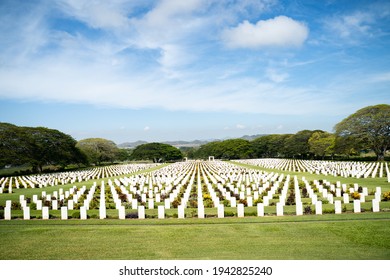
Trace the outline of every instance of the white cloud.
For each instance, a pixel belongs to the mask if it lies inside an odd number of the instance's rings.
[[[301,46],[308,37],[309,29],[304,23],[297,21],[285,16],[279,16],[272,19],[259,21],[255,24],[245,21],[240,24],[236,27],[225,30],[222,35],[223,39],[228,46],[234,48],[250,48],[273,47],[273,46],[280,47],[296,47]]]
[[[350,40],[360,36],[370,36],[372,31],[371,27],[371,23],[373,23],[374,19],[374,15],[368,12],[363,12],[359,11],[352,14],[345,15],[332,18],[327,20],[326,24],[330,30],[332,32],[342,38]]]
[[[145,131],[149,131],[150,129],[150,127],[149,126],[145,126],[143,130]]]
[[[128,1],[123,1],[119,0],[113,1],[100,1],[78,0],[60,0],[57,4],[60,10],[69,16],[77,19],[84,22],[93,28],[112,28],[125,27],[129,21],[127,17],[125,11],[129,12],[129,5]]]
[[[272,68],[268,68],[266,71],[266,77],[272,81],[272,82],[279,83],[286,81],[287,78],[288,80],[289,74],[287,73],[283,73],[279,72],[276,70]]]
[[[236,127],[238,129],[245,129],[246,127],[246,126],[241,124],[237,124]]]

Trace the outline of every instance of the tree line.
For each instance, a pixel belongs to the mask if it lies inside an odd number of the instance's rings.
[[[347,158],[358,155],[363,151],[367,152],[371,151],[375,153],[377,160],[384,160],[386,153],[390,146],[390,105],[384,104],[365,107],[352,114],[334,126],[334,133],[330,133],[322,130],[303,130],[293,134],[273,134],[259,137],[251,141],[240,139],[231,139],[223,141],[213,142],[204,145],[197,149],[186,149],[185,152],[188,157],[206,159],[210,156],[222,159],[235,159],[258,158],[277,157],[290,158],[311,159],[315,158],[322,159],[325,157],[333,158],[337,155],[338,157]]]
[[[101,138],[90,138],[77,141],[70,136],[57,130],[41,127],[21,127],[7,123],[0,123],[0,168],[10,165],[30,165],[33,172],[42,172],[44,167],[48,165],[56,165],[63,169],[70,164],[75,164],[79,166],[98,165],[105,163],[123,162],[129,160],[146,160],[156,162],[165,162],[182,160],[184,156],[193,159],[206,159],[210,156],[221,159],[241,159],[275,157],[309,159],[339,156],[346,157],[357,155],[362,151],[373,151],[379,160],[383,160],[390,145],[390,105],[382,104],[363,108],[336,124],[333,133],[320,130],[303,130],[293,134],[276,134],[266,135],[250,141],[242,139],[232,139],[207,143],[198,148],[184,148],[180,150],[168,144],[156,143],[143,144],[133,149],[119,149],[113,141]]]

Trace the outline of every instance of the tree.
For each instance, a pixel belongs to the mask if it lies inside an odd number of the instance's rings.
[[[390,105],[386,104],[378,104],[380,105],[369,106],[361,109],[352,114],[337,124],[334,128],[337,136],[342,137],[349,137],[355,141],[357,145],[361,145],[371,149],[374,151],[379,161],[383,160],[386,152],[390,146]]]
[[[159,162],[173,161],[182,160],[183,156],[182,152],[178,149],[168,144],[160,143],[146,143],[148,144],[143,144],[136,147],[133,152],[131,156],[132,160],[151,160],[156,163]]]
[[[89,162],[94,164],[99,165],[104,162],[112,162],[117,159],[119,153],[119,149],[114,142],[106,139],[100,138],[90,138],[84,139],[79,141],[76,146],[87,156]]]
[[[252,156],[253,152],[252,148],[248,140],[240,139],[227,139],[229,140],[211,142],[201,146],[195,153],[195,157],[198,158],[206,159],[210,156],[214,156],[215,158],[224,159],[240,159],[249,158]]]
[[[317,131],[319,132],[314,132],[310,138],[309,137],[308,143],[310,148],[310,152],[314,153],[314,154],[323,158],[327,154],[333,154],[334,152],[335,141],[335,137],[333,134],[326,132],[321,132]]]
[[[286,153],[291,156],[293,157],[297,156],[301,158],[307,158],[310,154],[310,149],[308,141],[314,132],[324,132],[320,130],[310,131],[312,130],[302,130],[293,135],[287,139],[286,140]]]
[[[20,165],[24,164],[28,164],[32,165],[34,171],[43,172],[43,166],[49,164],[65,166],[71,163],[84,163],[85,159],[80,151],[75,146],[77,142],[72,137],[57,130],[41,127],[20,127],[13,125],[4,123],[0,123],[0,148],[1,156],[0,163],[3,167],[6,164]]]
[[[286,139],[292,136],[289,134],[269,134],[271,135],[267,135],[254,139],[251,143],[252,149],[254,152],[254,156],[258,158],[274,157],[278,157],[286,155]]]

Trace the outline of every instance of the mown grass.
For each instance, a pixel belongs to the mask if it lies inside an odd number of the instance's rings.
[[[221,219],[213,218],[208,219],[124,220],[70,220],[66,221],[56,220],[44,220],[26,221],[22,220],[0,221],[0,259],[36,259],[40,260],[53,259],[59,260],[78,259],[100,259],[104,260],[113,259],[139,260],[160,259],[290,259],[390,259],[390,212],[374,213],[349,214],[314,216],[302,216],[230,218]]]

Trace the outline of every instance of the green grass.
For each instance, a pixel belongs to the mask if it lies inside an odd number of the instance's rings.
[[[162,259],[303,259],[390,259],[390,212],[379,213],[341,214],[342,215],[263,217],[233,218],[218,219],[214,218],[205,219],[125,220],[70,220],[66,221],[56,220],[42,220],[26,221],[22,220],[0,221],[0,259],[35,259],[39,260],[54,259],[58,260],[77,259],[101,260],[116,259],[137,260]]]

